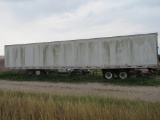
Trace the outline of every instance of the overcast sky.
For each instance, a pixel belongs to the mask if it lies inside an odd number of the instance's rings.
[[[79,39],[86,38],[105,37],[134,34],[156,32],[160,33],[160,0],[0,0],[0,55],[4,55],[4,45],[17,44],[28,43],[43,42],[63,40]],[[160,40],[158,43],[160,47]]]

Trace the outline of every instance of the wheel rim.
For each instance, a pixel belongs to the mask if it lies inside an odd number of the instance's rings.
[[[105,75],[106,80],[107,79],[111,79],[113,75],[112,74],[111,72],[106,72]]]
[[[120,72],[119,75],[120,78],[123,79],[127,78],[127,76],[128,76],[126,72]]]
[[[40,75],[40,71],[36,71],[36,75]]]

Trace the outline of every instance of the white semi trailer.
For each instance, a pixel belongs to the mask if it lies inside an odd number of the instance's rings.
[[[5,67],[12,69],[25,69],[33,71],[38,74],[45,70],[45,71],[55,69],[102,69],[103,77],[107,79],[111,79],[115,75],[119,76],[122,80],[129,76],[128,75],[129,71],[133,71],[134,69],[143,68],[150,68],[152,69],[158,67],[158,56],[157,33],[151,33],[149,34],[142,34],[122,36],[85,39],[78,40],[60,41],[51,42],[35,43],[26,44],[10,45],[5,45]]]

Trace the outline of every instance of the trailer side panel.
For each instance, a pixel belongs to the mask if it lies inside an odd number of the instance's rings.
[[[30,68],[34,69],[43,68],[47,69],[48,68],[96,68],[94,67],[100,68],[128,66],[155,66],[158,64],[157,55],[157,33],[152,33],[150,34],[133,35],[127,36],[110,37],[102,38],[86,39],[82,40],[62,41],[54,42],[38,43],[18,45],[11,45],[5,46],[5,66],[11,68]]]

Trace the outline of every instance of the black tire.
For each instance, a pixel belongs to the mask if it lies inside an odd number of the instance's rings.
[[[120,79],[124,79],[128,78],[129,74],[128,75],[128,71],[124,70],[120,70],[122,71],[119,71],[118,76]]]
[[[103,74],[104,78],[109,80],[113,78],[114,76],[113,72],[111,71],[107,71],[103,72]]]
[[[35,73],[37,76],[41,75],[41,71],[40,70],[36,70]]]
[[[71,70],[68,70],[68,74],[71,74],[72,73]]]
[[[136,76],[137,77],[142,77],[143,75],[141,70],[135,70]]]

